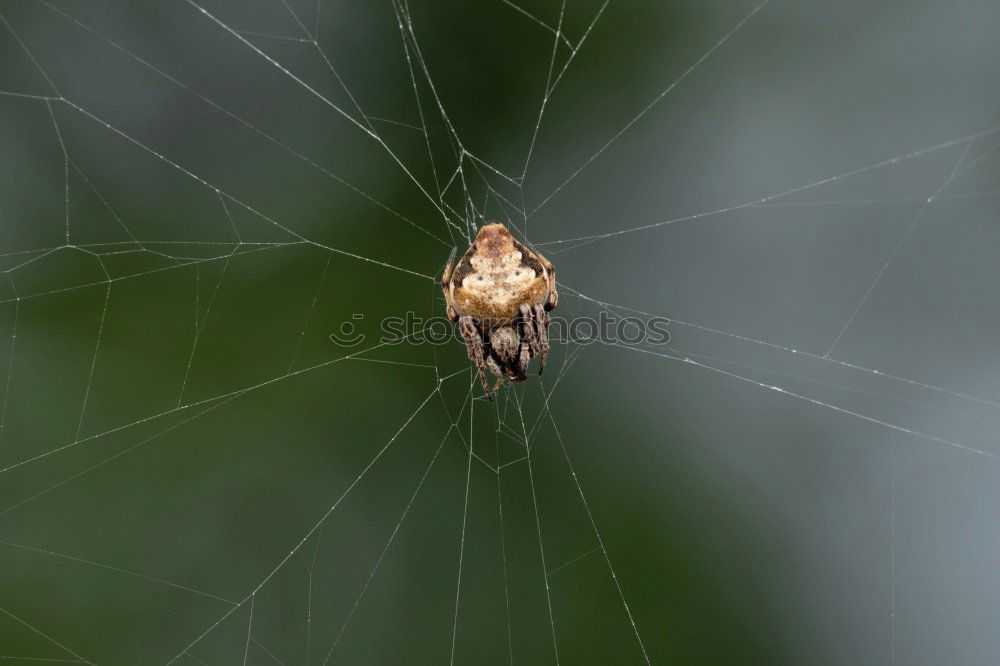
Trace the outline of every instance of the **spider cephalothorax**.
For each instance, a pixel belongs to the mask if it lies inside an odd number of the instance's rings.
[[[486,375],[486,366],[498,377],[497,387],[505,378],[515,382],[525,381],[530,358],[541,355],[539,374],[544,368],[549,348],[548,337],[549,311],[556,306],[558,299],[553,266],[543,257],[517,241],[501,223],[493,222],[482,227],[475,240],[453,268],[456,251],[452,252],[442,278],[442,287],[447,304],[447,314],[452,321],[457,321],[468,349],[469,358],[475,362],[487,397],[491,392]]]

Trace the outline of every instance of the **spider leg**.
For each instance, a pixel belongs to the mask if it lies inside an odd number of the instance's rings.
[[[503,370],[497,361],[491,354],[486,354],[486,363],[489,368],[497,378],[497,379],[492,388],[494,393],[501,387],[504,381],[504,372]]]
[[[457,313],[451,304],[450,291],[450,280],[453,268],[453,263],[458,249],[453,247],[446,265],[441,281],[441,286],[447,306],[447,312],[448,316],[451,321],[457,321],[458,317]]]
[[[527,341],[522,341],[520,348],[517,366],[514,370],[517,370],[512,375],[512,381],[521,382],[526,380],[526,373],[532,354],[531,349]]]
[[[539,376],[544,370],[549,350],[548,332],[548,328],[551,321],[551,317],[542,305],[534,305],[535,318],[534,323],[538,333],[541,359],[540,363]]]
[[[558,303],[558,293],[556,283],[554,266],[543,256],[536,252],[535,255],[543,266],[547,274],[547,280],[549,292],[548,297],[545,303],[545,311],[554,309]]]
[[[454,261],[457,253],[457,247],[453,247],[445,267],[441,282],[442,287],[446,287],[450,279]]]
[[[522,330],[522,339],[523,343],[527,344],[531,357],[537,355],[541,350],[537,328],[537,322],[533,314],[531,306],[527,304],[521,304],[520,307]]]
[[[495,376],[501,379],[501,381],[504,376],[504,372],[499,364],[492,354],[486,354],[485,358],[486,364],[493,374]]]
[[[487,361],[484,352],[484,348],[481,334],[472,317],[467,315],[460,318],[460,329],[467,345],[469,358],[475,362],[485,394],[492,401],[492,396],[486,374],[486,365]]]

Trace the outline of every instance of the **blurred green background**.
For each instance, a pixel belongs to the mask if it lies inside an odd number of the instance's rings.
[[[538,0],[428,3],[291,0],[169,2],[0,1],[0,606],[0,662],[71,661],[104,664],[539,664],[1000,664],[997,507],[1000,289],[997,176],[1000,165],[1000,7],[991,2],[615,2]],[[489,218],[503,220],[556,263],[565,318],[612,313],[672,318],[670,347],[555,342],[548,373],[485,402],[460,343],[379,345],[379,320],[391,316],[440,317],[444,307],[436,279],[450,251]],[[347,322],[366,338],[358,347],[339,347],[328,337]]]

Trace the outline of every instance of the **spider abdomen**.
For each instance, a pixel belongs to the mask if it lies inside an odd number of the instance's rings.
[[[518,318],[520,305],[524,303],[533,304],[543,303],[549,294],[546,281],[529,268],[525,268],[517,275],[510,271],[486,271],[470,273],[454,287],[454,301],[460,314],[466,314],[490,326],[494,326],[509,322]]]

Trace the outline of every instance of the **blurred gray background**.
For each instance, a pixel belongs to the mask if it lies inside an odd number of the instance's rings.
[[[426,664],[585,663],[814,664],[1000,664],[1000,528],[996,519],[1000,415],[998,170],[1000,166],[1000,6],[992,2],[612,2],[543,0],[424,3],[294,0],[155,2],[0,0],[0,506],[0,661],[64,660],[105,664]],[[556,343],[545,375],[484,402],[460,343],[379,346],[378,320],[388,316],[440,317],[444,306],[436,280],[451,247],[495,217],[557,265],[563,317],[611,314],[670,317],[670,346]],[[346,321],[367,337],[356,349],[330,342]]]

